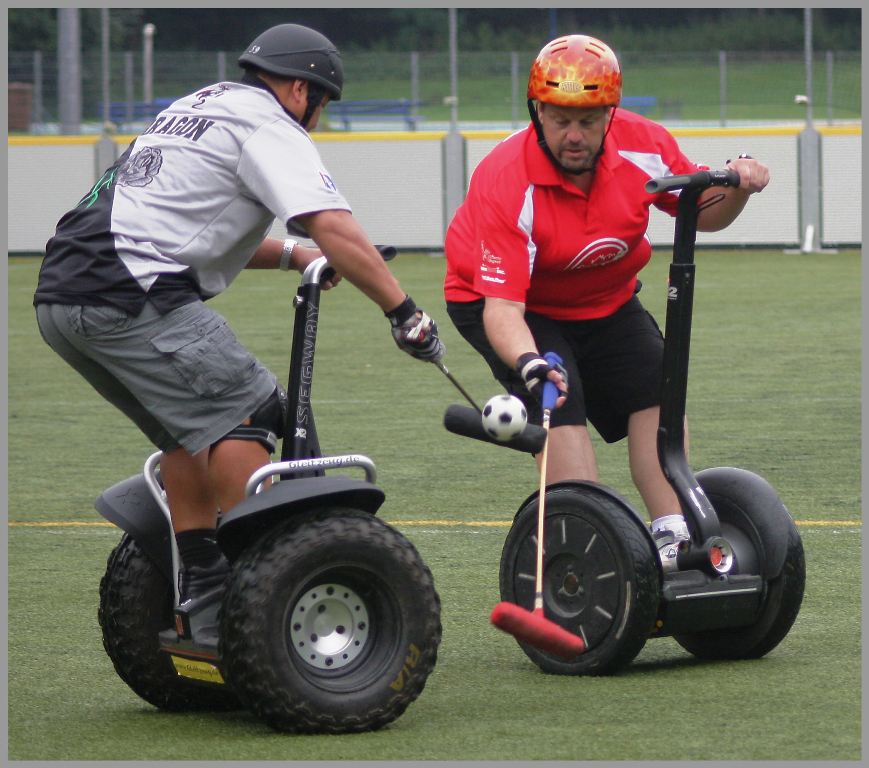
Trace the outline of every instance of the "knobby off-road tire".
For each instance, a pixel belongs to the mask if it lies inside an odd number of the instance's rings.
[[[719,517],[722,535],[734,548],[735,557],[734,574],[761,574],[769,546],[764,540],[766,531],[775,528],[786,531],[786,554],[783,567],[777,576],[766,581],[762,605],[757,619],[752,625],[673,635],[674,639],[689,652],[701,659],[740,659],[759,658],[770,652],[784,639],[796,620],[803,598],[806,575],[804,549],[795,524],[784,504],[772,488],[761,478],[744,471],[727,468],[718,468],[698,473],[698,480]]]
[[[238,700],[229,689],[200,685],[177,675],[169,655],[159,649],[158,633],[173,625],[174,589],[140,547],[127,533],[108,558],[107,569],[101,580],[98,616],[104,647],[118,674],[137,695],[158,708],[171,711],[202,710],[218,711],[239,708]]]
[[[546,495],[543,574],[544,616],[585,640],[587,650],[574,660],[566,661],[523,643],[518,643],[528,657],[545,672],[569,675],[601,675],[615,673],[631,662],[643,647],[655,622],[660,594],[660,574],[654,549],[638,518],[614,499],[590,483],[548,488]],[[502,600],[513,602],[529,610],[533,609],[536,565],[537,500],[535,496],[519,511],[505,541],[500,568],[500,588]]]
[[[235,563],[234,572],[222,606],[220,651],[223,674],[247,707],[277,731],[345,733],[378,729],[396,719],[419,696],[434,666],[441,636],[440,603],[430,572],[411,543],[398,532],[372,515],[357,510],[332,508],[304,514],[249,546]]]

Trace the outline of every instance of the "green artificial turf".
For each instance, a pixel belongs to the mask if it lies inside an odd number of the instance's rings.
[[[669,638],[650,640],[626,672],[610,678],[546,676],[525,657],[513,639],[488,625],[488,613],[498,600],[498,562],[510,519],[537,482],[533,462],[525,455],[447,434],[440,422],[445,407],[463,400],[441,373],[396,351],[381,313],[346,282],[323,298],[312,399],[324,454],[361,453],[374,459],[386,500],[380,514],[412,540],[433,572],[441,599],[444,631],[438,663],[419,699],[398,720],[380,732],[351,736],[288,736],[275,734],[249,713],[167,714],[143,702],[118,678],[102,648],[96,619],[98,583],[119,533],[95,513],[92,501],[102,489],[139,471],[152,448],[123,417],[99,399],[39,338],[30,304],[39,260],[15,257],[8,262],[9,327],[8,656],[8,757],[13,760],[572,760],[857,760],[861,755],[860,253],[813,255],[743,250],[699,252],[688,404],[692,467],[736,465],[758,472],[774,485],[799,524],[808,562],[804,605],[789,636],[763,660],[699,663]],[[242,338],[282,379],[285,375],[292,323],[289,302],[296,285],[294,275],[250,271],[214,303]],[[408,253],[391,263],[406,290],[440,322],[450,370],[480,402],[499,391],[482,363],[451,328],[442,304],[443,259]],[[635,503],[623,446],[596,443],[602,478]],[[643,300],[662,324],[668,255],[660,251],[643,274]]]

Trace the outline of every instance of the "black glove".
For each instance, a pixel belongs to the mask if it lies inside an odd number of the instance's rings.
[[[563,366],[559,365],[552,366],[538,353],[530,352],[520,355],[517,360],[516,369],[523,380],[527,389],[537,400],[541,400],[543,389],[542,385],[548,378],[548,372],[555,369],[562,377],[563,383],[559,389],[559,395],[567,395],[567,373]]]
[[[390,322],[392,329],[392,334],[399,348],[418,359],[435,362],[443,359],[445,348],[438,336],[436,323],[422,310],[417,308],[411,297],[406,296],[404,302],[390,312],[384,313]]]

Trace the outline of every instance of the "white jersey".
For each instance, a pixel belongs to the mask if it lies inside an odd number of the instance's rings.
[[[166,286],[192,282],[200,296],[206,299],[223,291],[243,269],[278,217],[296,234],[306,234],[294,220],[298,216],[331,209],[351,210],[323,165],[316,147],[308,133],[287,113],[267,88],[248,83],[220,82],[179,99],[157,117],[74,210],[61,219],[56,236],[49,241],[36,301],[71,301],[71,296],[89,295],[81,303],[129,304],[136,291],[126,280],[133,279],[144,301],[159,277]]]

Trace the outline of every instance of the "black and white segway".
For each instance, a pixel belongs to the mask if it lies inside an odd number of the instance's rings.
[[[255,472],[247,483],[245,499],[220,517],[216,540],[233,567],[226,586],[178,607],[179,560],[159,468],[160,452],[148,458],[143,473],[116,484],[95,501],[98,512],[125,532],[109,559],[100,587],[99,619],[105,648],[120,677],[143,699],[164,710],[247,708],[279,731],[345,733],[377,729],[398,718],[419,695],[435,665],[441,634],[440,605],[431,573],[414,547],[402,534],[375,516],[385,497],[375,483],[375,464],[364,455],[321,456],[310,400],[322,281],[331,269],[323,256],[307,267],[294,300],[295,313],[288,391],[289,405],[280,460]],[[361,468],[365,479],[325,472]],[[385,259],[394,255],[394,249],[380,248]]]
[[[544,550],[544,610],[547,618],[583,638],[587,650],[569,661],[520,642],[525,654],[544,671],[575,676],[615,673],[633,660],[650,637],[671,636],[689,652],[702,659],[739,659],[763,657],[781,642],[794,623],[802,601],[805,581],[805,562],[801,540],[791,516],[774,489],[762,477],[742,469],[722,467],[691,473],[684,446],[684,424],[695,268],[694,261],[698,197],[705,188],[738,184],[734,170],[656,178],[647,183],[648,192],[680,190],[666,317],[663,388],[658,440],[660,464],[678,497],[692,538],[681,547],[673,567],[664,568],[651,533],[642,516],[621,496],[601,483],[561,482],[546,487]],[[504,543],[500,567],[500,598],[530,609],[534,601],[538,493],[522,503]],[[451,406],[444,424],[452,431],[485,440],[471,426],[472,416],[459,406]]]

